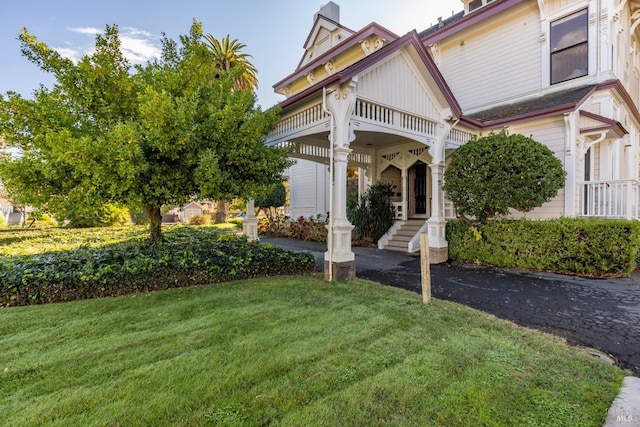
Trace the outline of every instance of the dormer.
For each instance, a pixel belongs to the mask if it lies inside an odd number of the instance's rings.
[[[314,15],[314,23],[311,31],[304,45],[305,53],[299,65],[299,67],[307,64],[339,44],[355,32],[339,24],[340,16],[340,6],[331,1],[320,8],[319,12]]]
[[[462,0],[464,3],[464,9],[465,15],[475,11],[493,2],[495,0]]]

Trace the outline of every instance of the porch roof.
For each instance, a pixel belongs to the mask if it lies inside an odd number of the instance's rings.
[[[538,97],[515,103],[499,106],[485,110],[463,115],[461,121],[473,128],[480,129],[490,129],[526,121],[547,117],[577,110],[594,92],[608,90],[615,91],[629,109],[631,116],[636,122],[640,124],[640,114],[633,99],[618,79],[613,79],[602,83],[586,85],[561,91],[554,92]],[[619,127],[626,133],[621,124]]]
[[[477,122],[483,127],[500,126],[520,120],[527,120],[533,117],[540,117],[559,113],[567,111],[572,111],[597,88],[597,85],[593,84],[552,93],[535,98],[516,103],[499,106],[467,115],[466,117]]]

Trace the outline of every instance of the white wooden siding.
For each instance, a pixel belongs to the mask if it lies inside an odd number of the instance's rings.
[[[385,61],[380,63],[360,76],[358,82],[358,96],[387,105],[391,105],[400,110],[408,111],[416,115],[432,119],[439,119],[439,108],[433,100],[433,96],[426,84],[416,72],[414,68],[403,54],[399,52]]]
[[[571,9],[578,5],[582,4],[586,6],[587,1],[583,0],[548,0],[544,2],[546,6],[546,11],[548,15],[553,15],[561,12],[564,10]]]
[[[536,2],[528,2],[521,6],[514,7],[509,11],[491,19],[476,29],[470,29],[452,37],[440,46],[440,68],[451,89],[465,112],[485,108],[493,104],[508,102],[514,98],[540,89],[542,85],[540,19]]]
[[[532,137],[535,140],[544,144],[551,149],[564,165],[565,137],[565,130],[563,118],[553,118],[511,127],[512,133],[517,133]],[[565,193],[564,189],[561,189],[556,196],[550,201],[542,206],[524,214],[514,211],[513,217],[518,218],[525,217],[531,219],[549,219],[562,217],[564,213]]]
[[[307,160],[298,160],[296,164],[291,167],[289,171],[290,181],[290,212],[291,218],[305,217],[314,216],[318,214],[325,215],[329,208],[328,175],[327,166]]]

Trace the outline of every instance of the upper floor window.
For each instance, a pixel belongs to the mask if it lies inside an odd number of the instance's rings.
[[[588,75],[588,20],[587,9],[583,10],[557,20],[551,23],[550,33],[551,53],[551,84],[554,84]]]
[[[468,13],[480,8],[480,7],[484,6],[489,3],[493,2],[495,0],[470,0],[472,1],[467,1],[465,2],[466,8],[466,13]]]

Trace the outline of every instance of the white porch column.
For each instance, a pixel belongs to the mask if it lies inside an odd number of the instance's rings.
[[[246,216],[243,220],[243,231],[249,242],[255,242],[259,241],[258,230],[257,225],[258,221],[255,215],[254,199],[249,198],[247,201]]]
[[[440,263],[445,262],[448,258],[448,244],[445,233],[446,224],[446,220],[444,216],[444,195],[442,189],[442,183],[444,168],[444,163],[433,163],[429,165],[431,170],[432,188],[432,196],[431,213],[430,217],[427,221],[428,229],[430,253],[431,263]]]
[[[444,153],[446,140],[452,127],[442,118],[440,128],[437,133],[437,138],[435,142],[429,150],[432,158],[432,162],[429,166],[431,170],[432,200],[430,217],[427,221],[429,240],[430,262],[434,264],[446,262],[448,258],[448,244],[446,240],[445,230],[447,221],[444,216],[444,195],[442,190],[445,154]]]
[[[580,160],[580,156],[585,156],[581,149],[577,146],[578,137],[577,131],[578,125],[576,112],[564,114],[565,128],[565,145],[564,166],[566,173],[564,203],[564,215],[567,217],[576,217],[579,210],[579,192],[577,191],[576,174],[579,173],[576,164]]]
[[[355,78],[350,81],[332,90],[327,94],[326,105],[333,119],[333,128],[329,136],[333,155],[333,182],[332,210],[330,216],[328,243],[328,249],[325,253],[325,279],[338,280],[350,279],[355,277],[355,256],[351,249],[351,233],[354,226],[347,220],[346,209],[347,187],[347,173],[348,157],[352,150],[349,148],[350,142],[355,139],[355,135],[350,127],[350,123],[356,100],[356,87],[357,79]]]
[[[403,167],[401,171],[401,177],[402,183],[401,187],[402,195],[402,220],[406,221],[408,218],[408,171],[406,167]]]
[[[625,199],[625,211],[626,219],[630,220],[635,218],[636,212],[635,213],[636,206],[635,187],[634,189],[636,154],[631,140],[632,134],[629,135],[625,135],[623,139],[623,158],[626,162],[625,169],[626,174],[625,178],[627,181]]]

